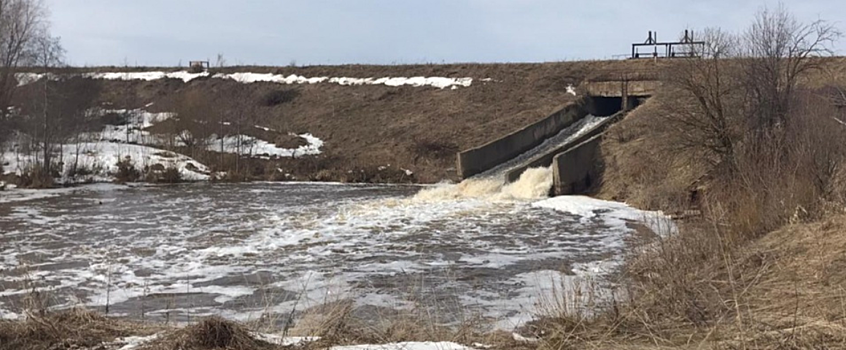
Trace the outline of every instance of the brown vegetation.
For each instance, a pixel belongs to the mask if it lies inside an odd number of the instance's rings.
[[[542,319],[534,325],[546,348],[708,348],[753,349],[846,348],[846,316],[843,271],[833,272],[843,259],[844,224],[843,169],[846,164],[846,131],[837,102],[844,85],[841,75],[824,74],[843,62],[815,58],[838,33],[821,21],[802,26],[781,8],[760,13],[753,27],[738,39],[716,30],[706,33],[712,45],[702,58],[680,61],[665,71],[664,88],[655,97],[609,130],[602,146],[605,170],[600,197],[626,201],[641,207],[683,213],[693,209],[701,215],[680,223],[678,233],[668,232],[649,241],[632,243],[621,274],[619,288],[609,302],[600,304],[588,313],[565,313]]]
[[[182,136],[192,145],[184,153],[218,170],[240,168],[243,161],[208,152],[196,141],[204,135],[248,135],[285,145],[288,133],[311,133],[325,141],[323,150],[332,163],[321,169],[339,175],[350,170],[373,169],[388,166],[412,170],[418,182],[434,182],[455,177],[455,151],[477,146],[538,120],[574,99],[567,91],[567,85],[577,86],[586,80],[605,75],[618,76],[619,72],[647,70],[662,63],[650,61],[595,61],[533,64],[470,64],[385,66],[239,67],[215,68],[216,72],[228,73],[237,72],[275,73],[287,75],[347,77],[389,77],[438,76],[475,78],[472,85],[454,90],[429,87],[395,87],[380,85],[344,86],[328,83],[281,86],[275,83],[242,84],[234,81],[200,78],[186,84],[174,79],[155,81],[101,81],[104,86],[96,104],[119,108],[141,108],[152,102],[151,112],[184,111],[178,121],[169,122],[150,131],[173,135],[174,144]],[[104,68],[86,70],[114,71],[132,68]],[[55,72],[78,72],[84,69],[66,68]],[[178,134],[182,130],[190,130],[189,134]],[[274,131],[259,129],[255,125],[268,128]]]
[[[216,317],[210,317],[198,323],[170,333],[142,347],[148,350],[191,350],[214,349],[250,350],[269,349],[276,348],[271,344],[257,339],[242,325]]]
[[[118,337],[147,335],[155,333],[158,328],[153,326],[129,323],[107,318],[99,314],[81,309],[74,309],[55,313],[47,313],[41,312],[29,315],[25,321],[0,321],[0,350],[37,350],[81,348],[93,348],[102,347],[103,343],[111,341]]]

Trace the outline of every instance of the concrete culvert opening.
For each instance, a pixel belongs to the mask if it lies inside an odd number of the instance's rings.
[[[593,115],[602,117],[614,115],[624,109],[623,97],[591,96],[593,107]],[[630,96],[626,98],[626,109],[629,110],[636,108],[644,101],[646,97],[634,96]]]

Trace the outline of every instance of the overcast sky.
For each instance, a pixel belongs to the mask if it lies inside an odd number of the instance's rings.
[[[778,1],[714,0],[681,1],[675,0],[392,0],[46,0],[51,12],[53,34],[61,37],[70,65],[174,65],[192,60],[214,59],[221,53],[230,64],[286,65],[363,63],[392,64],[459,62],[529,62],[586,59],[605,59],[630,52],[630,43],[644,41],[648,30],[658,31],[661,41],[675,39],[684,28],[720,27],[731,30],[740,30],[748,25],[756,11],[764,5],[777,6]],[[846,12],[846,0],[804,0],[783,2],[801,20],[825,19],[834,22],[841,30],[846,29],[840,20]],[[837,44],[836,51],[843,55],[846,44],[846,39]]]

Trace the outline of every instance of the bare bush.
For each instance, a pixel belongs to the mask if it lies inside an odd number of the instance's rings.
[[[9,136],[11,116],[8,110],[17,87],[17,83],[14,75],[18,67],[37,65],[36,59],[43,43],[56,40],[50,37],[46,9],[41,0],[0,0],[0,144]]]
[[[188,148],[192,157],[196,157],[200,153],[205,152],[210,137],[214,132],[214,123],[218,122],[218,114],[211,99],[198,91],[189,91],[182,95],[175,109],[177,115],[168,132],[174,138],[183,146]]]
[[[844,150],[843,135],[829,131],[838,128],[838,113],[832,103],[820,98],[826,94],[802,89],[799,84],[824,63],[818,56],[830,54],[829,46],[841,33],[824,21],[802,24],[781,6],[775,10],[763,9],[748,30],[739,37],[717,30],[706,30],[703,39],[708,43],[698,57],[677,61],[664,77],[668,94],[673,95],[673,102],[662,115],[667,128],[661,138],[667,143],[667,152],[686,151],[687,159],[705,166],[701,181],[709,188],[710,202],[732,208],[727,219],[738,230],[750,233],[771,230],[798,216],[798,212],[809,211],[821,203],[818,199],[828,195],[835,172],[839,168]],[[828,93],[828,99],[841,97]]]
[[[842,35],[831,23],[820,20],[809,23],[802,23],[783,6],[779,5],[776,9],[763,8],[757,15],[753,23],[744,34],[744,53],[747,58],[743,61],[744,75],[744,86],[748,95],[747,115],[751,129],[760,134],[777,126],[782,126],[790,121],[792,96],[801,78],[810,72],[820,68],[820,61],[812,58],[832,55],[831,45]]]
[[[454,156],[458,152],[458,148],[454,143],[441,140],[433,140],[420,139],[415,140],[410,150],[414,155],[415,163],[419,158],[439,160]]]
[[[737,77],[737,64],[727,59],[737,57],[737,38],[728,33],[715,29],[706,29],[703,38],[707,43],[703,52],[696,52],[698,57],[678,61],[665,75],[665,80],[676,103],[668,104],[669,110],[661,115],[673,130],[675,137],[673,146],[681,150],[689,150],[705,159],[713,165],[733,160],[735,145],[742,133],[738,128],[740,100],[736,97],[740,87]]]
[[[118,160],[116,164],[119,169],[115,175],[115,181],[119,183],[135,182],[141,179],[141,173],[137,169],[133,161],[128,157]]]
[[[261,97],[259,102],[262,106],[271,107],[290,102],[297,98],[299,95],[299,91],[290,89],[284,90],[276,90],[270,91],[266,93]]]

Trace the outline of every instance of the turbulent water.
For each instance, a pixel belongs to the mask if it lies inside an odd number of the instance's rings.
[[[267,313],[283,314],[328,302],[351,298],[360,308],[437,309],[446,322],[470,313],[488,317],[504,328],[530,320],[538,296],[620,252],[626,227],[615,220],[603,220],[603,215],[575,215],[533,205],[545,196],[551,184],[549,169],[531,169],[517,182],[507,185],[491,180],[471,180],[458,185],[414,186],[319,184],[309,183],[195,184],[165,187],[149,186],[127,187],[99,186],[60,191],[53,197],[31,199],[0,192],[0,318],[17,317],[34,290],[49,297],[47,302],[58,308],[81,304],[102,309],[109,304],[109,314],[175,320],[190,316],[217,314],[243,320],[256,319]]]

